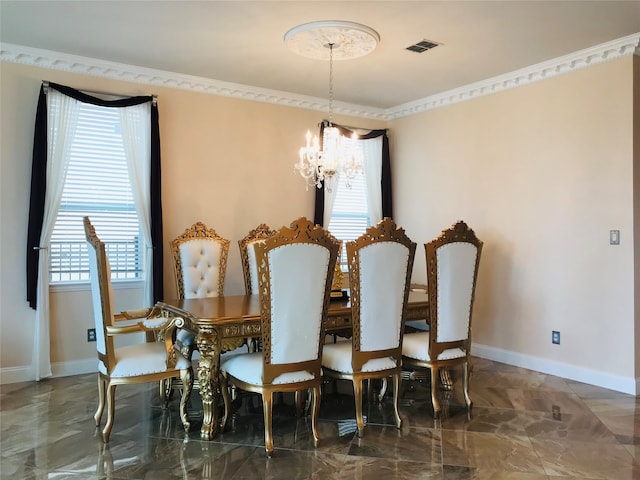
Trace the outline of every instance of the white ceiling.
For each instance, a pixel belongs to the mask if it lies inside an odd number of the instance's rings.
[[[328,96],[328,62],[300,57],[288,50],[283,43],[284,34],[295,25],[318,20],[347,20],[367,25],[378,32],[381,42],[368,56],[334,63],[334,94],[336,101],[387,109],[507,73],[640,32],[640,0],[612,1],[287,1],[18,1],[0,0],[0,42],[262,88],[321,98]],[[438,47],[420,54],[408,51],[405,47],[425,39],[439,43]]]

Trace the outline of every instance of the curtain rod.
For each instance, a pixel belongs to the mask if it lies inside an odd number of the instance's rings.
[[[116,94],[107,92],[91,90],[83,89],[78,90],[87,93],[110,96],[122,98],[126,98],[128,95]],[[45,94],[47,93],[49,86],[49,81],[43,80],[42,82],[44,89]],[[155,106],[157,102],[157,94],[152,94],[152,101]]]

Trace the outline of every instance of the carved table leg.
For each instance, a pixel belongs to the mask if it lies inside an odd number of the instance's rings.
[[[200,356],[198,369],[200,394],[202,399],[203,407],[203,421],[201,431],[201,439],[210,440],[215,436],[218,423],[217,398],[219,387],[219,377],[220,343],[218,333],[214,328],[201,326],[196,337],[196,341],[200,352]]]

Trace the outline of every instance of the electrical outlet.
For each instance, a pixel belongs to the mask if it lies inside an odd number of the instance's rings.
[[[552,343],[555,344],[560,344],[560,332],[558,331],[552,331]]]
[[[90,342],[95,342],[96,340],[96,332],[95,328],[91,328],[87,330],[87,341]]]

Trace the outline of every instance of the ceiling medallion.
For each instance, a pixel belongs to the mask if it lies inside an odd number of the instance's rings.
[[[369,27],[355,22],[328,20],[311,22],[296,26],[287,31],[284,37],[285,45],[294,52],[302,56],[314,59],[329,60],[329,45],[333,46],[333,60],[343,60],[357,58],[368,54],[375,49],[380,39],[378,33]]]

